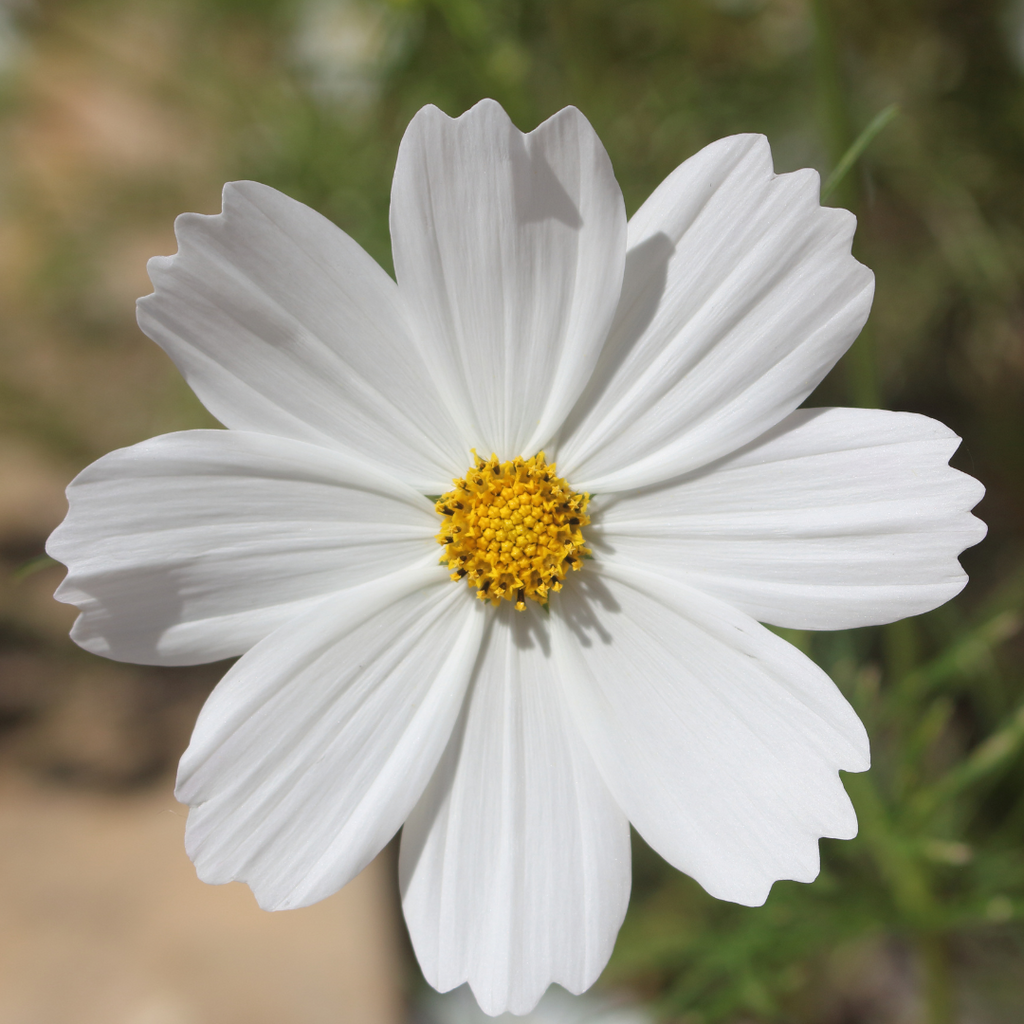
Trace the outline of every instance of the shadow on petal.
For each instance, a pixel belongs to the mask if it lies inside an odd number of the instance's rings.
[[[511,143],[514,171],[512,176],[516,217],[519,223],[534,223],[549,219],[554,219],[573,229],[581,229],[584,222],[577,207],[548,162],[540,147],[534,148],[528,145],[529,137],[513,130],[511,137]]]
[[[659,232],[627,250],[620,301],[606,342],[587,388],[567,418],[561,432],[561,438],[568,438],[593,409],[605,392],[619,368],[642,337],[657,313],[667,284],[667,267],[676,248],[666,234]]]
[[[614,644],[614,636],[609,627],[609,617],[619,612],[621,608],[604,581],[594,573],[587,573],[585,568],[578,578],[566,582],[571,587],[577,600],[564,602],[562,617],[569,628],[577,637],[584,648],[593,646],[592,634],[604,645]]]

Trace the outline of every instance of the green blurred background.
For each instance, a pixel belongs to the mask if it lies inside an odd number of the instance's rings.
[[[429,101],[453,115],[492,95],[525,131],[568,103],[589,117],[609,151],[630,213],[679,162],[719,136],[752,130],[769,136],[778,172],[811,165],[827,177],[872,119],[895,103],[899,108],[827,199],[860,217],[854,253],[877,274],[876,303],[866,331],[808,404],[874,405],[935,415],[965,438],[954,464],[983,480],[989,539],[962,559],[973,581],[960,599],[928,616],[878,629],[787,636],[830,671],[869,726],[876,764],[869,775],[846,777],[862,826],[854,842],[822,841],[823,873],[815,884],[778,883],[763,909],[717,903],[636,842],[634,899],[603,985],[633,991],[668,1019],[689,1022],[813,1022],[817,1024],[1000,1024],[1024,1020],[1024,649],[1019,634],[1024,576],[1024,3],[984,0],[61,0],[0,6],[0,346],[0,553],[6,573],[0,598],[0,765],[61,785],[127,792],[166,776],[187,739],[190,720],[217,673],[119,669],[99,684],[86,656],[64,639],[70,616],[48,598],[61,572],[31,563],[63,511],[59,490],[74,472],[105,451],[162,432],[212,423],[163,356],[134,326],[133,299],[149,290],[144,259],[175,250],[171,222],[181,210],[218,211],[221,182],[242,177],[265,181],[326,214],[391,269],[387,221],[390,180],[399,139],[414,111]]]

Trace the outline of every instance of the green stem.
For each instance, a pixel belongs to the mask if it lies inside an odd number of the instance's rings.
[[[815,30],[815,67],[822,128],[833,171],[826,183],[827,190],[822,196],[833,194],[839,205],[857,211],[859,196],[856,178],[848,173],[865,146],[870,142],[870,137],[857,149],[861,137],[855,140],[832,16],[830,0],[812,0],[811,5]],[[867,408],[877,407],[882,404],[873,334],[869,323],[843,359],[849,400],[854,405]],[[875,135],[884,126],[884,122],[873,130]]]
[[[927,1024],[954,1024],[955,995],[952,981],[950,960],[947,941],[942,934],[925,934],[918,939],[918,952],[922,973],[922,980]]]
[[[918,636],[916,623],[911,619],[905,619],[883,626],[882,631],[886,681],[890,688],[898,688],[918,664],[919,652]]]
[[[820,112],[827,149],[833,167],[838,167],[853,139],[852,123],[847,104],[843,78],[829,0],[812,0],[812,11],[815,30],[815,65]],[[841,205],[847,206],[852,205],[853,194],[848,183],[839,197]]]
[[[857,809],[861,838],[887,887],[904,933],[913,936],[920,969],[927,1024],[953,1024],[955,1000],[947,938],[941,931],[935,930],[936,901],[926,873],[905,839],[896,832],[883,799],[869,775],[850,775],[844,780]]]
[[[896,832],[890,813],[870,774],[847,775],[844,783],[854,803],[860,825],[860,837],[886,886],[899,919],[908,931],[915,932],[928,930],[935,903],[927,878],[907,841]]]
[[[865,325],[860,334],[844,357],[843,362],[850,404],[860,408],[879,408],[882,404],[882,399],[876,364],[876,349],[873,325],[870,320]]]

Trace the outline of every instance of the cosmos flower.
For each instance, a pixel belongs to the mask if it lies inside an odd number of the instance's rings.
[[[720,898],[757,906],[775,880],[815,878],[819,837],[853,837],[857,821],[837,773],[868,768],[867,735],[851,708],[821,669],[763,625],[829,630],[890,621],[941,605],[966,583],[956,556],[985,532],[969,513],[983,489],[946,465],[959,440],[941,424],[919,415],[862,409],[798,409],[864,325],[874,279],[849,253],[855,218],[819,204],[815,172],[774,175],[768,143],[754,134],[721,139],[682,164],[628,222],[608,157],[586,119],[569,107],[524,136],[490,100],[454,120],[428,106],[409,125],[397,159],[390,216],[397,285],[351,238],[315,212],[266,186],[244,181],[226,185],[221,215],[178,218],[178,254],[150,261],[154,293],[139,302],[139,321],[227,430],[195,430],[158,437],[99,459],[69,486],[70,512],[47,549],[70,568],[57,596],[81,609],[72,636],[86,649],[119,660],[176,666],[242,655],[207,700],[179,769],[177,796],[190,805],[186,847],[206,882],[247,881],[263,908],[295,908],[327,897],[358,873],[402,827],[400,881],[411,940],[428,981],[443,991],[468,981],[485,1012],[528,1012],[550,983],[586,990],[609,958],[630,889],[629,821],[660,855]]]

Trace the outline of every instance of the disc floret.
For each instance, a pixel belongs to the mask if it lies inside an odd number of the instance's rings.
[[[446,548],[441,561],[447,563],[453,582],[463,578],[476,592],[477,598],[498,605],[501,600],[515,601],[516,610],[525,610],[527,597],[543,605],[551,592],[560,590],[567,571],[579,569],[586,549],[581,529],[591,521],[586,513],[589,495],[575,492],[556,473],[556,465],[546,463],[543,451],[529,459],[519,457],[503,463],[493,454],[487,461],[474,453],[475,465],[463,479],[454,479],[454,489],[438,498],[435,508],[445,521],[436,539]]]

